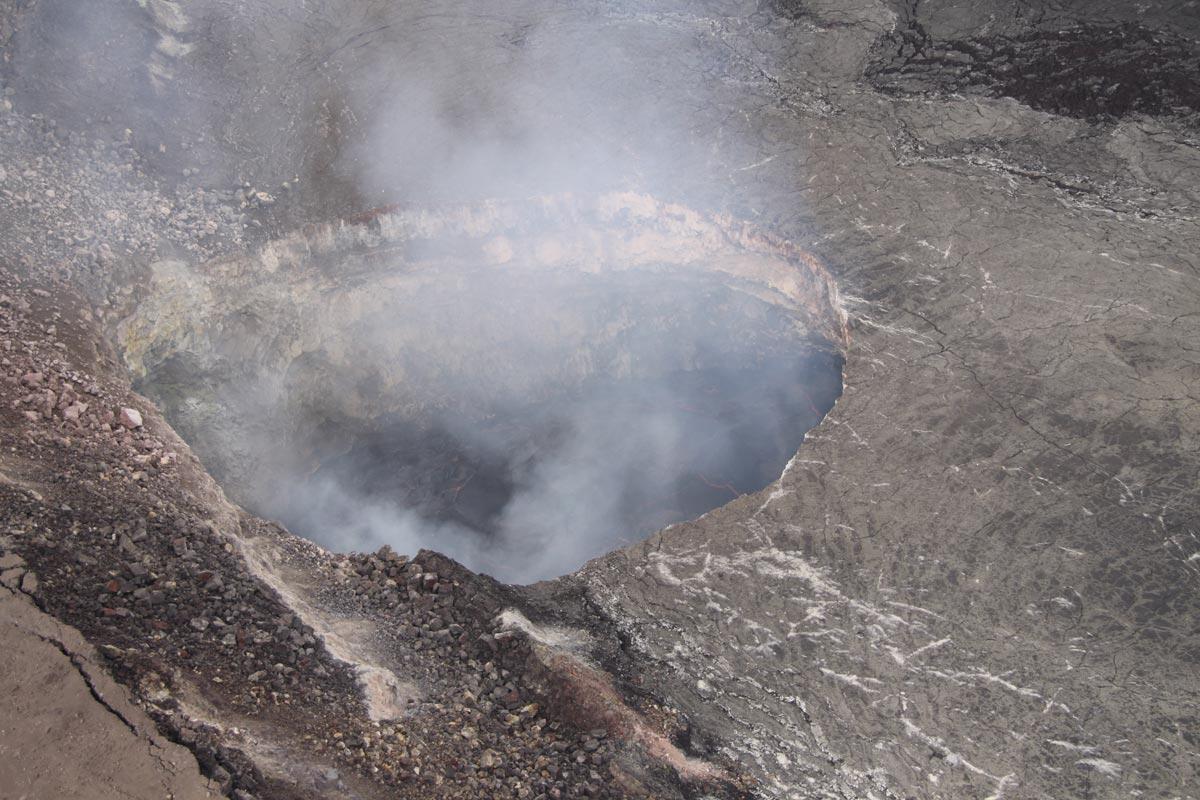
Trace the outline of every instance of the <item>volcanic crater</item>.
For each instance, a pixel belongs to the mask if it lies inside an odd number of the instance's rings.
[[[192,265],[158,261],[136,310],[113,333],[141,391],[153,398],[236,500],[335,550],[373,550],[386,543],[406,553],[427,545],[510,582],[547,578],[671,523],[691,518],[771,483],[838,396],[845,334],[835,286],[820,263],[794,246],[756,233],[750,228],[634,194],[421,210],[378,210],[364,219],[307,229],[266,244],[254,257]]]

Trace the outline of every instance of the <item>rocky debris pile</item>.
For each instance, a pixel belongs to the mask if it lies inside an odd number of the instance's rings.
[[[123,392],[70,365],[72,352],[80,346],[80,326],[91,321],[90,313],[80,304],[72,306],[51,300],[48,290],[25,286],[11,275],[5,275],[0,296],[0,372],[0,381],[4,384],[7,406],[34,427],[26,430],[27,442],[53,442],[66,447],[74,446],[73,438],[90,439],[102,436],[121,451],[116,464],[101,460],[88,464],[90,477],[103,481],[125,477],[139,482],[157,476],[177,461],[177,453],[144,428],[141,410],[121,403]],[[28,322],[30,314],[41,314],[42,324],[18,330],[18,320]]]
[[[416,677],[425,694],[418,710],[398,728],[385,728],[383,747],[344,747],[358,766],[391,773],[421,775],[412,753],[440,752],[446,759],[433,781],[462,796],[538,798],[627,796],[625,792],[613,790],[611,763],[617,749],[605,730],[580,731],[548,715],[523,674],[527,654],[519,635],[503,628],[497,617],[506,600],[504,588],[434,553],[424,551],[410,559],[385,547],[377,553],[348,555],[338,566],[340,580],[330,581],[323,594],[326,605],[375,620],[387,651],[406,675]],[[398,771],[385,762],[398,745],[401,749]]]
[[[12,111],[10,102],[7,110],[0,108],[0,152],[6,154],[0,172],[0,244],[5,256],[30,276],[68,278],[103,297],[108,290],[129,292],[126,272],[139,264],[171,253],[204,260],[245,249],[269,229],[280,201],[276,194],[247,183],[235,186],[211,187],[200,185],[198,171],[185,166],[174,183],[157,176],[134,145],[132,132],[97,119],[87,131],[67,130],[42,115],[26,116]],[[292,184],[280,189],[286,196]]]
[[[532,661],[528,638],[503,624],[500,613],[517,601],[511,590],[429,551],[410,558],[390,551],[334,557],[264,521],[242,515],[239,532],[221,529],[197,494],[200,466],[147,402],[131,396],[111,361],[104,357],[84,301],[56,286],[55,295],[0,270],[0,378],[7,399],[0,409],[0,536],[6,536],[0,581],[32,595],[44,610],[79,629],[106,656],[113,674],[132,690],[167,735],[190,748],[208,776],[236,800],[294,795],[299,781],[313,797],[333,787],[368,793],[371,786],[423,797],[545,798],[658,796],[678,782],[668,768],[639,766],[634,747],[603,725],[590,725],[554,706]],[[399,720],[371,720],[352,667],[330,656],[320,633],[304,621],[246,563],[232,534],[245,537],[271,536],[288,543],[288,553],[323,575],[320,607],[353,623],[368,621],[389,669],[419,687],[419,697]],[[255,737],[209,723],[197,708],[212,716],[262,721],[277,747],[308,760],[304,781],[263,772],[254,760]],[[9,480],[12,453],[43,468],[25,480]],[[713,797],[741,796],[729,786],[712,786]]]
[[[174,736],[184,728],[170,724],[178,696],[195,690],[209,703],[253,715],[272,709],[314,722],[346,719],[360,712],[361,702],[352,674],[325,652],[311,630],[300,626],[272,590],[252,576],[230,542],[188,497],[175,450],[165,443],[159,423],[149,425],[119,385],[93,377],[72,363],[70,356],[81,347],[74,324],[43,325],[47,317],[65,319],[73,308],[68,297],[59,297],[52,312],[48,302],[8,275],[0,275],[0,286],[8,302],[0,308],[0,377],[10,401],[0,407],[4,451],[35,458],[56,471],[33,482],[0,480],[0,525],[18,553],[5,555],[5,578],[36,598],[41,608],[79,629],[112,661],[115,673],[129,685],[162,684],[147,705]],[[251,793],[258,782],[247,761],[230,754],[204,756],[204,747],[196,746],[199,761],[219,778],[218,767],[231,776],[229,789]]]
[[[535,658],[527,633],[506,623],[503,612],[518,603],[511,590],[438,554],[424,550],[410,559],[385,547],[376,553],[344,556],[322,591],[322,605],[373,620],[386,651],[402,673],[416,677],[425,694],[419,707],[404,723],[407,746],[444,753],[447,758],[436,781],[466,796],[534,798],[652,796],[673,779],[661,764],[657,775],[638,764],[638,747],[623,726],[612,723],[622,715],[587,715],[574,705],[563,705],[555,677]],[[637,698],[638,713],[657,722],[665,736],[679,739],[685,732],[678,718],[645,698]],[[750,784],[730,778],[711,782],[704,787],[711,797],[746,797]],[[366,748],[352,752],[360,766],[387,771],[386,754]]]
[[[31,596],[36,596],[41,586],[35,573],[27,570],[24,559],[14,552],[4,552],[0,557],[0,584],[14,591],[20,591]]]

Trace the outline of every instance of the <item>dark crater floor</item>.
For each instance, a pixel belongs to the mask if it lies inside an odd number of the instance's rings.
[[[468,430],[447,420],[427,426],[394,414],[376,421],[371,430],[347,431],[328,421],[315,433],[319,440],[348,443],[325,455],[311,474],[288,481],[267,510],[295,532],[338,549],[366,547],[407,527],[451,537],[478,550],[477,563],[487,570],[510,575],[518,563],[536,559],[545,542],[522,536],[529,529],[562,525],[563,540],[587,533],[571,550],[588,557],[616,544],[636,540],[668,524],[692,518],[775,481],[809,430],[826,414],[840,394],[840,358],[817,353],[777,363],[681,371],[642,380],[599,380],[570,395],[491,415]]]

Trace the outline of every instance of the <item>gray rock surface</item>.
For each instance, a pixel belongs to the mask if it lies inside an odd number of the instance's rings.
[[[1047,114],[1006,98],[894,96],[849,92],[832,95],[840,113],[819,119],[794,117],[794,142],[807,127],[808,153],[794,180],[823,237],[818,251],[834,263],[852,321],[844,397],[801,449],[777,486],[589,566],[580,577],[589,595],[624,628],[637,655],[658,662],[663,689],[724,747],[753,764],[778,796],[828,796],[882,789],[931,797],[1193,795],[1195,783],[1197,564],[1196,436],[1200,422],[1196,341],[1200,340],[1193,182],[1182,177],[1196,157],[1194,130],[1162,117],[1131,116],[1100,123]],[[1130,141],[1174,142],[1165,150],[1130,145]],[[967,29],[985,22],[965,9]]]

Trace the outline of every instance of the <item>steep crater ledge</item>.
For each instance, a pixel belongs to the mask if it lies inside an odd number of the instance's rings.
[[[157,261],[134,306],[110,331],[140,390],[153,399],[231,495],[254,512],[281,520],[292,530],[335,550],[374,550],[385,543],[407,553],[428,546],[508,581],[537,580],[575,569],[587,559],[770,484],[839,394],[845,328],[834,281],[816,260],[796,247],[728,219],[715,219],[641,195],[624,194],[585,198],[568,196],[437,209],[383,209],[331,225],[311,226],[271,242],[252,255],[202,264]]]

